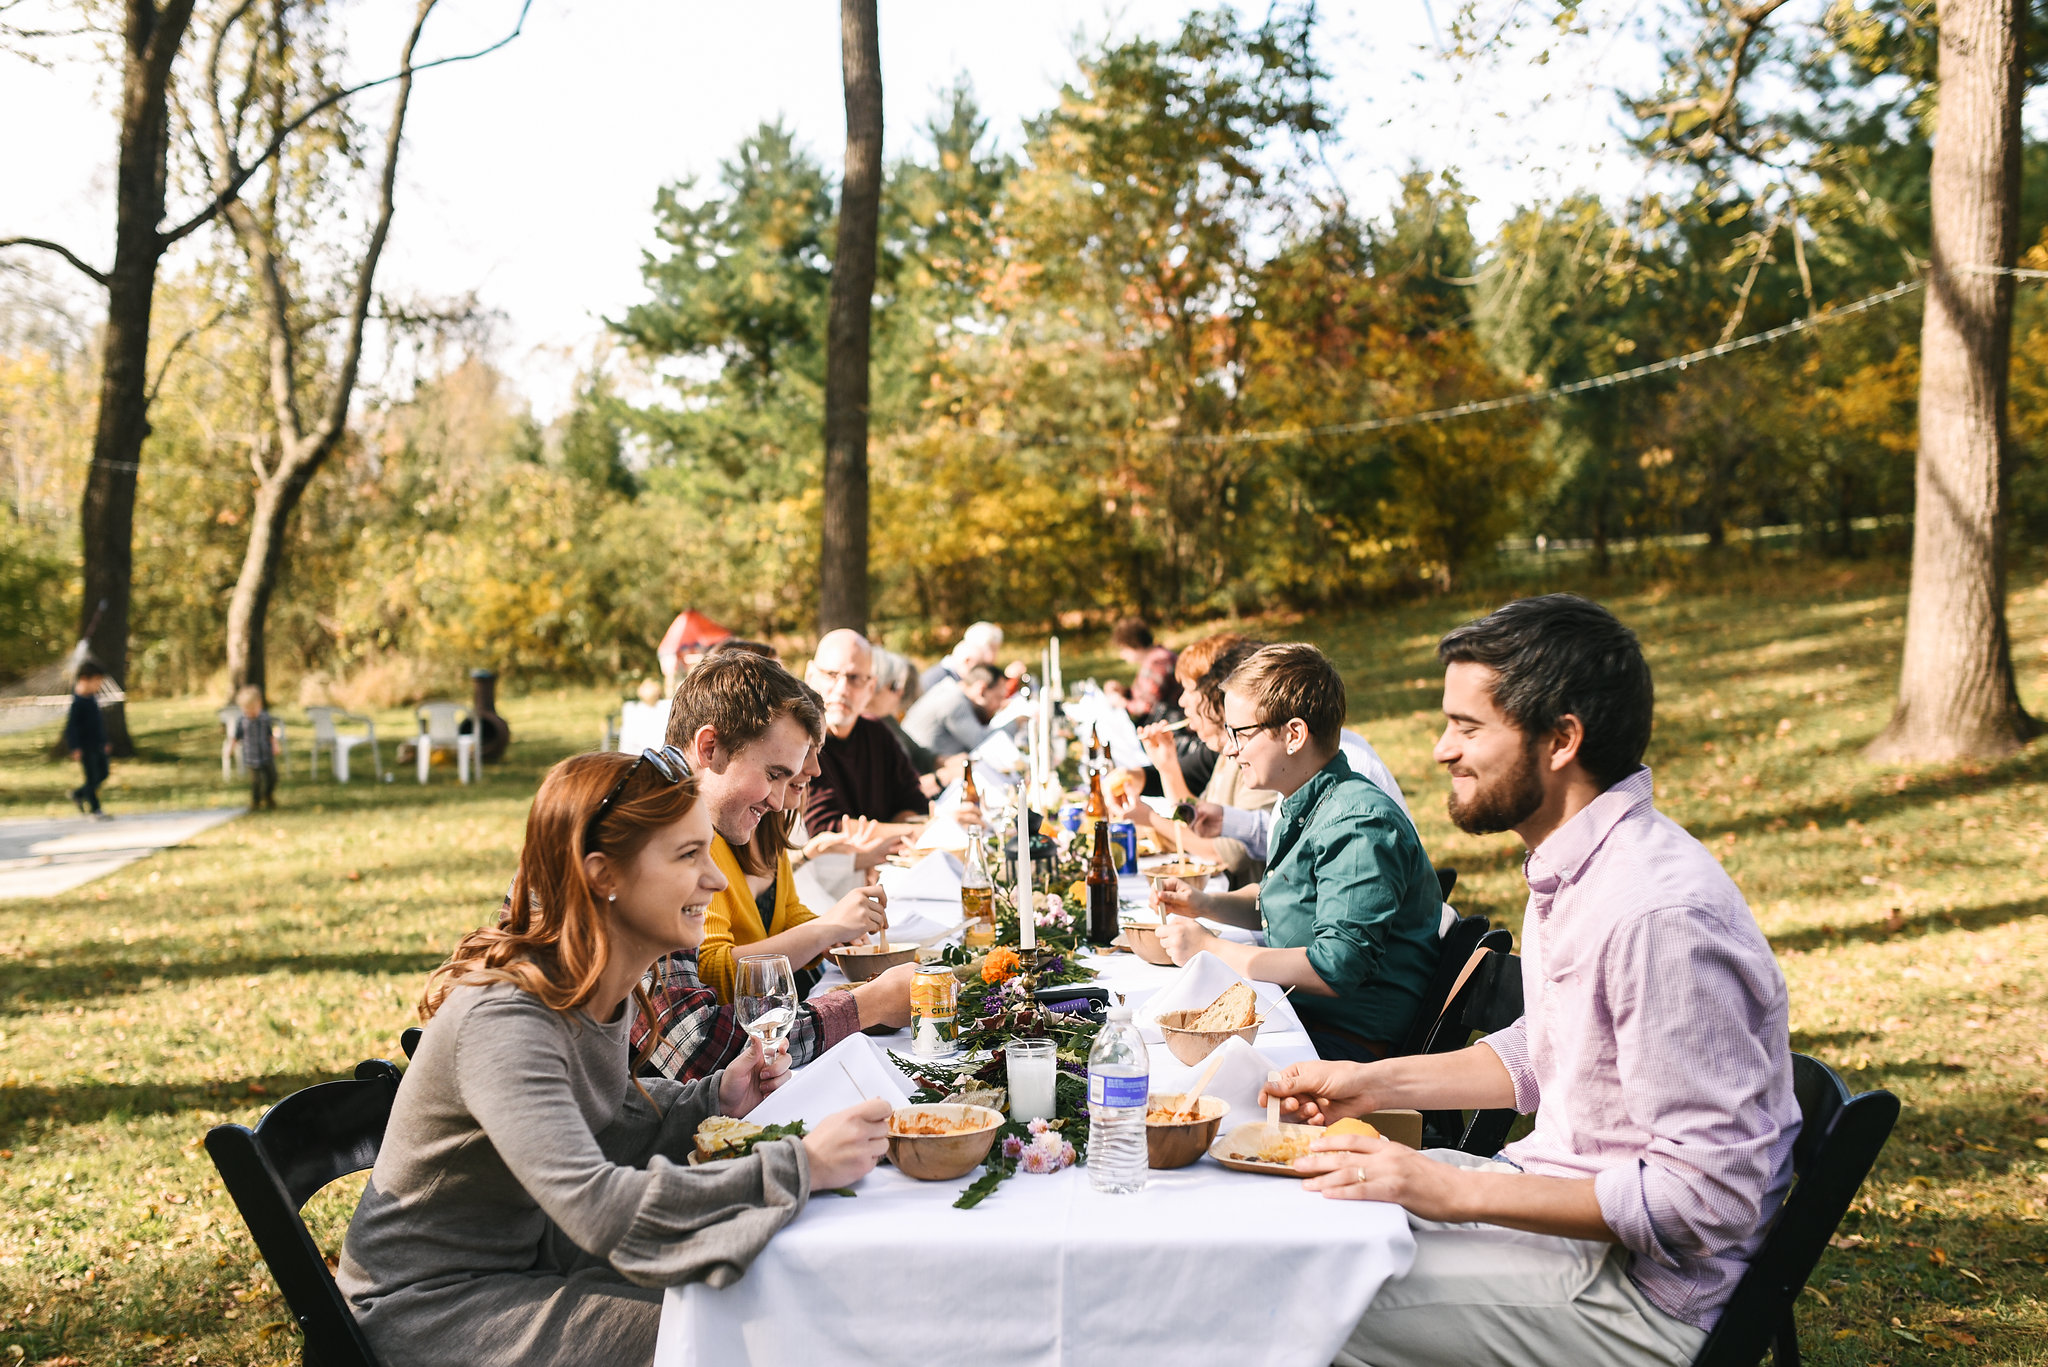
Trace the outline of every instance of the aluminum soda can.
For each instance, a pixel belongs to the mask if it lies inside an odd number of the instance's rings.
[[[957,1014],[958,982],[950,966],[940,963],[921,963],[911,982],[911,1004],[912,1054],[925,1057],[946,1056],[957,1052],[958,1026]]]
[[[1083,818],[1084,808],[1081,803],[1067,803],[1060,808],[1058,819],[1060,826],[1070,833],[1078,835]]]
[[[1138,847],[1136,825],[1131,822],[1111,821],[1109,825],[1110,839],[1113,848],[1119,852],[1118,872],[1120,876],[1132,876],[1138,873]]]

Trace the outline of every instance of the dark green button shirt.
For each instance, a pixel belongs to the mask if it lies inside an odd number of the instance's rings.
[[[1306,1026],[1337,1028],[1372,1042],[1398,1043],[1408,1030],[1440,958],[1441,889],[1411,822],[1381,789],[1353,771],[1341,753],[1278,807],[1259,903],[1270,947],[1306,947],[1310,965],[1337,994],[1333,999],[1297,991],[1292,999]]]

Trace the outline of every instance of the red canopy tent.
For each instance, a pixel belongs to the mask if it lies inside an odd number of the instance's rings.
[[[698,653],[714,643],[731,638],[734,633],[692,608],[681,613],[670,626],[658,646],[657,655],[664,674],[672,678],[678,673],[679,662],[684,655]]]

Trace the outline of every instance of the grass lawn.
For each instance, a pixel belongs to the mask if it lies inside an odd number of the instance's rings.
[[[2043,963],[2048,959],[2048,742],[2002,764],[1916,769],[1866,764],[1859,752],[1887,718],[1904,615],[1901,567],[1732,559],[1673,579],[1592,581],[1568,564],[1535,588],[1582,587],[1611,603],[1648,641],[1662,696],[1652,756],[1663,807],[1712,847],[1747,894],[1790,982],[1794,1046],[1906,1102],[1899,1128],[1801,1304],[1802,1345],[1812,1363],[2048,1363],[2048,1104]],[[274,814],[244,817],[57,900],[0,903],[0,1344],[11,1362],[184,1363],[296,1361],[297,1336],[200,1144],[205,1128],[226,1119],[252,1123],[270,1099],[396,1050],[423,976],[463,931],[489,916],[511,872],[526,803],[547,763],[593,743],[608,695],[595,691],[519,696],[507,687],[513,752],[480,786],[308,782],[301,758]],[[1468,838],[1449,827],[1428,752],[1438,726],[1434,638],[1494,596],[1474,592],[1369,615],[1259,627],[1320,642],[1348,670],[1354,726],[1371,736],[1410,793],[1433,857],[1461,871],[1459,902],[1519,930],[1522,894],[1513,837]],[[220,782],[211,702],[134,704],[140,759],[120,764],[106,798],[115,810],[225,805],[241,792]],[[0,817],[59,814],[75,777],[23,737],[0,737]],[[2023,691],[2037,711],[2048,707],[2048,565],[2033,561],[2014,572],[2012,617]],[[337,1249],[357,1184],[339,1183],[308,1210],[322,1245]]]

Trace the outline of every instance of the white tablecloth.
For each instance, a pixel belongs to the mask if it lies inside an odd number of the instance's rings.
[[[735,1285],[716,1291],[697,1283],[667,1292],[655,1367],[774,1367],[794,1363],[972,1363],[975,1367],[1115,1363],[1260,1363],[1318,1367],[1329,1362],[1384,1281],[1407,1271],[1415,1250],[1404,1214],[1393,1205],[1327,1200],[1286,1179],[1231,1172],[1206,1159],[1187,1169],[1151,1173],[1144,1192],[1118,1197],[1093,1193],[1083,1168],[1043,1177],[1019,1173],[973,1211],[950,1207],[967,1180],[921,1184],[885,1165],[860,1182],[856,1199],[817,1195]]]

